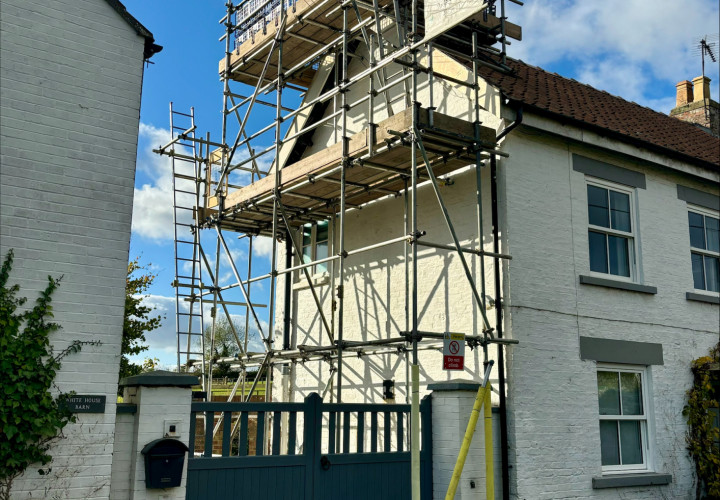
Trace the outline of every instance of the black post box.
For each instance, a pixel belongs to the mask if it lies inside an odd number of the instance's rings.
[[[149,489],[154,489],[176,487],[181,485],[182,473],[184,464],[185,454],[189,448],[183,443],[175,439],[157,439],[145,445],[142,451],[145,462],[146,487]]]

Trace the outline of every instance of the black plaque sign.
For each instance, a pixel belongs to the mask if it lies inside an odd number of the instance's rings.
[[[76,413],[105,413],[106,395],[75,395],[67,399],[67,405],[71,412]]]

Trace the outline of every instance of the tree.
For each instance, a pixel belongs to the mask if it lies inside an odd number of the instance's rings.
[[[138,257],[128,263],[125,296],[125,306],[121,352],[120,379],[143,372],[143,366],[131,363],[127,356],[138,354],[148,349],[145,334],[159,328],[163,319],[161,315],[153,316],[152,314],[155,308],[144,304],[144,294],[152,284],[157,275],[150,273],[146,266],[140,265]]]
[[[28,299],[15,297],[20,289],[19,285],[8,285],[14,255],[11,249],[4,260],[0,272],[0,372],[3,378],[0,388],[0,427],[4,436],[0,441],[0,499],[5,500],[9,498],[13,480],[21,474],[33,463],[47,465],[53,459],[48,453],[51,443],[60,435],[63,428],[76,419],[67,407],[66,400],[73,393],[53,395],[50,390],[54,386],[54,379],[64,357],[80,350],[83,345],[99,345],[101,342],[88,342],[74,341],[56,356],[49,339],[50,334],[60,329],[59,325],[47,320],[53,317],[51,303],[52,295],[61,282],[49,276],[47,286],[40,294],[32,308],[19,311]]]
[[[216,362],[217,358],[237,356],[241,351],[229,322],[225,317],[216,320],[215,329],[215,337],[212,350],[211,349],[211,340],[212,324],[206,325],[203,332],[205,352],[205,356],[206,360],[213,359],[213,376],[218,377],[226,377],[231,374],[229,362]],[[245,328],[236,321],[232,322],[240,342],[244,342]]]

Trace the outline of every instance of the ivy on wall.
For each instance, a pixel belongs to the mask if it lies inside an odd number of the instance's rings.
[[[83,345],[99,345],[101,342],[87,342],[75,341],[56,355],[49,339],[50,334],[60,329],[60,325],[48,320],[53,317],[51,301],[53,293],[60,284],[60,280],[49,277],[46,287],[40,294],[32,308],[22,310],[27,299],[16,297],[20,289],[18,285],[8,285],[14,255],[11,249],[4,260],[0,272],[0,372],[2,379],[0,386],[0,428],[4,437],[0,440],[0,500],[9,499],[13,481],[32,464],[48,465],[52,459],[48,452],[51,445],[68,423],[76,421],[65,403],[70,394],[62,394],[54,385],[54,379],[64,357],[81,349]],[[48,472],[40,468],[41,475]],[[55,387],[55,396],[50,390]]]
[[[688,401],[682,412],[688,420],[689,429],[686,438],[689,451],[694,461],[697,476],[696,499],[709,498],[707,499],[720,498],[720,429],[717,425],[720,390],[720,341],[710,352],[709,356],[705,356],[693,361],[691,368],[694,376],[694,382],[692,387],[687,393]]]

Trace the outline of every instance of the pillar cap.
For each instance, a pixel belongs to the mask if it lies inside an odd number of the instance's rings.
[[[479,382],[467,379],[457,379],[453,380],[433,383],[427,385],[427,389],[435,392],[450,391],[468,391],[477,392],[481,385]]]
[[[139,386],[162,387],[191,387],[199,384],[199,380],[197,376],[190,374],[160,370],[152,372],[146,373],[124,378],[120,382],[120,387],[135,387]]]

